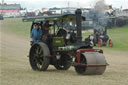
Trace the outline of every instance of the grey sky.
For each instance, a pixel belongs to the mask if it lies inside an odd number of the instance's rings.
[[[96,1],[99,1],[97,0],[4,0],[4,2],[9,3],[20,3],[22,7],[33,8],[42,8],[46,7],[44,8],[57,7],[67,7],[68,6],[68,2],[69,2],[69,6],[72,7],[93,7],[95,5]],[[113,7],[120,8],[122,6],[124,8],[128,8],[128,0],[105,0],[105,3],[111,5],[113,5]],[[0,0],[1,3],[3,1],[1,0]]]

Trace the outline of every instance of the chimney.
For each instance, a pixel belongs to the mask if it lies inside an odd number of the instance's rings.
[[[82,12],[81,9],[77,9],[75,12],[76,16],[76,20],[77,32],[77,44],[81,43],[82,39],[81,33],[82,35],[81,30],[81,20],[82,22],[81,18],[82,20],[81,16]]]

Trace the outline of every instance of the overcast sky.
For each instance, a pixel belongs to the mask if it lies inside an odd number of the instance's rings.
[[[93,7],[98,0],[4,0],[5,3],[18,3],[19,4],[20,3],[22,7],[27,8],[43,8],[46,7],[44,8],[57,7],[68,7],[68,3],[69,3],[69,7]],[[120,8],[122,5],[122,8],[128,8],[128,0],[105,0],[105,2],[106,4],[113,5],[113,7]],[[0,0],[1,3],[3,1],[1,0]]]

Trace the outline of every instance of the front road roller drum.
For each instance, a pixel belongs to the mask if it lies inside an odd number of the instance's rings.
[[[80,59],[80,63],[75,65],[75,70],[78,74],[82,74],[83,76],[83,74],[88,75],[92,75],[97,74],[95,75],[99,74],[103,74],[106,68],[107,64],[107,63],[103,54],[102,53],[94,52],[85,52],[81,54]],[[77,58],[76,61],[77,63]]]

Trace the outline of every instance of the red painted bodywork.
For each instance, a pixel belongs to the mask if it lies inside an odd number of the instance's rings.
[[[112,41],[110,39],[108,43],[109,47],[112,47]]]
[[[103,53],[103,50],[99,49],[80,49],[78,50],[77,51],[77,63],[80,63],[80,59],[81,53],[86,52],[96,52]]]
[[[98,47],[101,47],[101,41],[102,40],[98,39]]]

